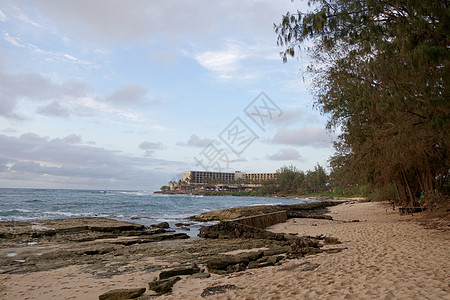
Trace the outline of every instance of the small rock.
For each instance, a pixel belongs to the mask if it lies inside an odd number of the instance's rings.
[[[353,220],[350,222],[361,222],[357,219]]]
[[[217,294],[222,294],[226,292],[228,290],[232,290],[237,289],[237,286],[232,284],[227,284],[225,285],[209,287],[204,289],[201,295],[201,297],[205,297]]]
[[[174,284],[181,279],[180,277],[176,277],[174,278],[162,280],[157,280],[155,277],[155,280],[149,283],[149,290],[153,290],[154,291],[159,295],[165,294],[171,292]]]
[[[171,269],[173,270],[162,271],[159,275],[159,280],[161,280],[176,276],[185,275],[191,275],[195,273],[198,273],[200,270],[196,264],[194,264],[190,267],[182,268]]]
[[[158,228],[168,228],[170,227],[168,223],[169,222],[160,222],[162,223],[156,224],[151,225],[151,227]]]
[[[147,288],[139,288],[135,289],[117,289],[109,291],[99,296],[99,300],[114,300],[131,299],[136,298],[140,296],[145,293],[146,289]]]
[[[198,273],[194,274],[190,277],[193,278],[200,279],[209,278],[211,276],[210,273]]]

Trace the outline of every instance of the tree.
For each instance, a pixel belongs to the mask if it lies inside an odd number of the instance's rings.
[[[303,187],[309,192],[315,193],[320,192],[322,192],[328,190],[328,176],[325,171],[323,167],[319,164],[317,164],[314,168],[314,170],[308,170],[305,177]]]
[[[278,44],[286,49],[281,53],[284,61],[293,56],[309,40],[314,46],[309,48],[313,63],[308,68],[314,83],[315,105],[325,114],[329,115],[328,129],[340,128],[341,133],[335,145],[336,152],[330,161],[332,169],[353,179],[360,184],[368,184],[373,188],[383,189],[391,186],[395,188],[397,200],[404,205],[415,205],[424,200],[430,205],[432,201],[449,201],[444,188],[448,182],[450,166],[449,140],[450,124],[449,74],[450,44],[450,2],[446,0],[389,0],[385,1],[371,0],[311,0],[312,8],[309,12],[287,13],[275,28],[278,35]]]
[[[303,181],[305,178],[305,174],[294,166],[290,165],[291,166],[284,166],[277,170],[277,182],[280,189],[282,193],[288,194],[292,194],[298,192],[301,186]]]

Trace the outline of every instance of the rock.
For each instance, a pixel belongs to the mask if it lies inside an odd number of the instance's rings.
[[[341,244],[341,243],[337,238],[329,237],[325,237],[324,240],[324,244]]]
[[[274,233],[266,230],[245,225],[233,222],[227,222],[221,222],[215,225],[205,227],[201,227],[198,236],[204,238],[219,238],[223,239],[234,238],[245,238],[268,239],[273,240],[284,241],[287,239],[285,235],[281,233]]]
[[[191,223],[176,223],[175,226],[178,227],[187,227],[193,224]]]
[[[209,287],[204,289],[201,295],[201,297],[205,297],[217,294],[222,294],[226,292],[228,290],[232,290],[237,289],[237,286],[232,284],[227,284],[225,285]]]
[[[249,269],[261,268],[269,266],[273,266],[275,264],[265,261],[267,262],[260,262],[262,263],[254,262],[250,262],[248,266]]]
[[[226,271],[228,273],[238,272],[243,271],[246,269],[246,265],[243,263],[239,263],[235,265],[231,265],[227,266]]]
[[[353,220],[350,222],[361,222],[357,219]]]
[[[184,268],[178,268],[170,270],[160,272],[159,276],[159,280],[161,280],[176,276],[187,275],[191,275],[195,273],[198,273],[200,270],[196,264],[193,264],[193,266]]]
[[[138,288],[134,289],[117,289],[109,291],[99,296],[99,300],[114,300],[131,299],[136,298],[140,296],[145,293],[146,289],[147,288]]]
[[[316,219],[320,219],[333,220],[332,216],[327,215],[315,214],[307,214],[300,212],[292,211],[288,213],[287,212],[287,217],[290,218],[305,218]]]
[[[274,265],[278,262],[283,259],[283,256],[270,256],[272,257],[268,257],[267,262],[267,263],[271,263],[270,264]]]
[[[196,273],[192,275],[191,278],[201,279],[208,278],[211,276],[210,273]]]
[[[160,223],[151,225],[151,227],[158,228],[168,228],[170,227],[168,223],[169,222],[162,222]]]
[[[233,270],[233,267],[229,268],[227,266],[234,266],[242,264],[245,267],[250,261],[254,261],[262,257],[264,251],[260,251],[256,252],[246,252],[238,254],[233,256],[229,255],[222,255],[218,257],[208,260],[206,264],[207,264],[208,270],[212,269],[217,270]]]
[[[162,280],[157,280],[155,277],[155,280],[149,283],[149,290],[153,290],[154,291],[159,295],[165,294],[171,292],[172,290],[173,285],[181,279],[180,277],[176,277],[174,278]]]

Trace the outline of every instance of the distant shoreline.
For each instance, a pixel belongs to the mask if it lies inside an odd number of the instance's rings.
[[[281,194],[260,194],[249,192],[229,192],[207,191],[154,191],[155,194],[175,195],[179,195],[214,196],[228,196],[257,197],[280,198],[290,198],[313,199],[322,201],[325,200],[352,200],[363,201],[367,198],[356,196],[343,196],[309,195],[297,195],[293,194],[289,195]]]

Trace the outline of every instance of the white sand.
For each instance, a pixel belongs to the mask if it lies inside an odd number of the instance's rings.
[[[206,279],[194,279],[185,277],[175,285],[171,295],[162,296],[156,299],[450,299],[450,236],[448,231],[427,229],[410,220],[416,218],[411,216],[400,216],[397,211],[388,210],[388,204],[374,203],[343,204],[330,209],[335,221],[302,219],[292,219],[285,223],[277,224],[269,229],[275,232],[297,233],[301,235],[324,235],[338,238],[343,243],[339,245],[330,245],[325,248],[344,247],[348,249],[333,254],[325,253],[300,259],[286,261],[280,266],[249,270],[225,276],[213,275]],[[0,299],[98,299],[98,295],[115,288],[130,288],[147,287],[147,283],[158,273],[139,273],[115,276],[109,279],[94,279],[81,272],[77,266],[57,270],[19,275],[0,275]],[[199,297],[204,288],[211,286],[233,284],[240,288],[205,298]],[[319,265],[316,269],[304,272],[305,262]],[[361,222],[347,222],[358,218]]]

